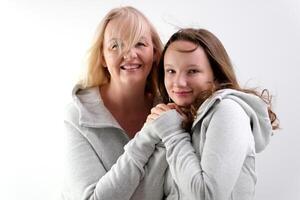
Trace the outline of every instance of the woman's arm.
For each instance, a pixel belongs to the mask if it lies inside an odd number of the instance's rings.
[[[109,171],[106,171],[101,160],[101,155],[97,155],[97,154],[89,142],[74,125],[68,122],[65,122],[65,126],[67,135],[68,146],[67,155],[67,171],[68,175],[66,179],[66,183],[69,190],[65,192],[65,199],[70,199],[74,200],[78,199],[103,200],[108,200],[129,199],[135,191],[144,175],[144,167],[148,160],[155,150],[155,144],[159,142],[159,137],[154,138],[145,126],[125,147],[125,151],[119,158]]]
[[[190,135],[176,125],[180,118],[179,114],[173,111],[169,111],[156,120],[159,123],[154,123],[156,132],[162,139],[165,145],[167,153],[167,160],[173,178],[180,189],[188,199],[219,199],[221,200],[228,199],[237,180],[244,162],[248,150],[251,133],[250,120],[242,108],[238,104],[231,100],[223,100],[216,107],[206,131],[206,137],[201,159],[196,155],[195,150],[192,145]],[[177,127],[177,130],[170,131],[172,128]],[[163,126],[160,124],[166,124]]]

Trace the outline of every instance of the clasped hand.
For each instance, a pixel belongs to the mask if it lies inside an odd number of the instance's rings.
[[[166,112],[172,109],[174,109],[183,117],[183,121],[189,120],[188,119],[186,115],[179,106],[174,103],[172,103],[164,104],[162,103],[157,105],[151,109],[151,113],[148,116],[146,122],[147,123],[154,121],[156,119]]]

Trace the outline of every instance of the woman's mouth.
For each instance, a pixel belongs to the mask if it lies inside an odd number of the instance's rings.
[[[124,64],[126,65],[122,65],[121,68],[123,70],[135,70],[140,68],[141,66],[141,64]]]

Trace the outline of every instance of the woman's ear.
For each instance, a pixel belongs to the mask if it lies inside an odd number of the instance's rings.
[[[104,66],[102,67],[107,68],[107,66],[103,53],[101,56],[101,61],[100,59],[101,65],[102,66]]]
[[[155,47],[153,45],[153,63],[157,60],[157,56]]]
[[[105,68],[107,68],[107,65],[104,58],[102,58],[102,64],[101,65]]]

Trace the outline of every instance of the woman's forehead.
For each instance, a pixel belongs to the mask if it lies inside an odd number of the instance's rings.
[[[126,20],[117,18],[115,19],[110,20],[105,29],[104,38],[104,40],[108,41],[112,39],[116,39],[116,40],[133,42],[136,40],[144,39],[146,40],[151,39],[150,27],[149,26],[144,20],[138,20],[140,21],[128,19]]]

